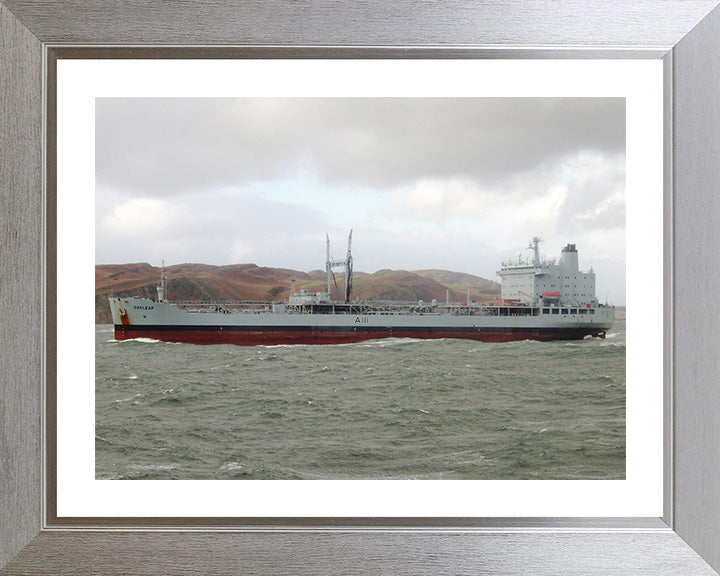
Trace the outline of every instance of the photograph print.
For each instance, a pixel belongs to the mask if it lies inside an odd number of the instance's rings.
[[[554,480],[625,479],[626,461],[626,107],[625,98],[248,98],[112,98],[95,98],[95,475],[97,479],[378,480]]]

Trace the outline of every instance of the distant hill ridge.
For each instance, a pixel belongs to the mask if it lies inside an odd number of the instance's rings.
[[[317,292],[326,290],[326,272],[321,270],[305,272],[281,268],[260,267],[254,264],[242,264],[219,266],[191,263],[166,267],[168,296],[170,300],[183,301],[286,301],[290,293],[290,277],[296,278],[296,288]],[[353,272],[353,299],[368,299],[444,301],[448,289],[451,301],[465,301],[469,287],[472,299],[494,298],[500,295],[500,284],[474,275],[441,270],[420,270],[412,271],[383,269],[374,273]],[[115,265],[96,265],[95,270],[95,293],[96,323],[112,323],[106,296],[111,294],[156,297],[156,286],[160,277],[160,269],[147,263],[132,263]],[[342,291],[344,284],[344,274],[336,274],[337,285]],[[332,285],[333,298],[339,297],[336,287]]]

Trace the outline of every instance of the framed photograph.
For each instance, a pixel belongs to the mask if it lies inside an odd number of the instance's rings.
[[[663,352],[660,295],[628,294],[628,306],[640,310],[624,328],[626,251],[631,285],[662,282],[662,254],[651,247],[662,244],[662,63],[658,61],[569,62],[384,60],[60,61],[57,66],[58,153],[63,165],[57,181],[57,293],[58,359],[55,403],[78,408],[57,412],[57,520],[98,517],[219,516],[243,519],[266,516],[344,518],[562,516],[659,517],[662,513],[662,372],[643,371],[657,386],[625,389],[626,340],[631,350],[626,369],[633,375]],[[341,262],[308,224],[337,233],[355,228]],[[548,255],[538,235],[526,255],[529,229],[542,226],[559,254]],[[159,249],[169,265],[130,264]],[[579,255],[577,245],[560,239],[568,233],[594,257]],[[499,267],[503,287],[491,280]],[[485,279],[469,274],[481,267]],[[86,177],[94,164],[95,183]]]
[[[284,40],[282,23],[251,25],[271,8],[208,6],[209,12],[180,11],[177,28],[157,32],[136,14],[92,13],[76,7],[54,21],[22,1],[0,4],[6,70],[15,81],[2,87],[4,141],[11,142],[2,177],[11,193],[3,201],[4,342],[3,462],[2,572],[339,572],[350,566],[369,571],[521,573],[531,560],[541,573],[579,572],[712,574],[720,566],[717,438],[715,342],[706,308],[716,271],[702,268],[702,247],[715,245],[712,151],[720,112],[711,96],[720,79],[713,56],[720,19],[714,3],[622,4],[603,14],[583,5],[584,20],[566,28],[562,46],[520,14],[516,25],[479,31],[468,23],[497,12],[498,6],[458,6],[438,20],[437,7],[424,5],[419,14],[434,26],[424,42],[397,22],[389,29],[376,8],[364,35],[340,25],[340,37],[327,33],[351,7],[324,14]],[[559,391],[568,372],[579,399],[531,413],[500,411],[492,424],[492,392],[474,398],[479,384],[505,391],[516,382],[533,398],[532,386],[552,381]],[[491,459],[462,440],[462,403],[486,415],[470,437],[506,430]],[[240,295],[241,306],[217,288],[217,268],[241,284],[253,258],[272,282]],[[215,366],[242,367],[261,387],[240,394]],[[274,397],[261,385],[284,364],[291,369],[279,379],[299,383],[291,396]],[[550,349],[557,372],[538,379],[523,377],[523,355],[547,362]],[[187,381],[190,348],[224,353]],[[581,352],[603,365],[580,376],[562,362]],[[190,382],[216,386],[224,400],[213,409]],[[244,451],[222,447],[216,428],[243,438]],[[103,35],[112,18],[128,21],[128,36]],[[375,362],[376,373],[346,387],[350,373]],[[212,427],[191,422],[199,410],[227,423]],[[259,348],[226,344],[249,334],[265,340]],[[334,381],[333,396],[349,403],[336,416],[325,392]],[[341,346],[307,346],[307,339],[342,339]],[[245,32],[207,25],[227,21],[229,13]],[[374,399],[366,390],[380,381],[393,385]],[[404,269],[412,290],[385,268]],[[190,441],[163,443],[159,429]],[[474,372],[482,365],[496,374],[478,382]],[[570,9],[549,5],[550,22]],[[319,256],[292,264],[317,244]],[[498,270],[501,283],[477,285]],[[172,429],[181,410],[188,430]],[[470,281],[469,259],[481,269]],[[477,356],[493,352],[486,367]]]

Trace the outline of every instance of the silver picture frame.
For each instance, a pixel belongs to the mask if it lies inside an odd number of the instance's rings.
[[[716,338],[718,266],[720,196],[716,189],[720,176],[720,11],[718,0],[524,2],[520,0],[460,0],[456,2],[305,2],[208,0],[202,3],[129,0],[64,1],[0,0],[0,379],[0,574],[215,574],[242,573],[325,574],[349,573],[428,574],[715,574],[720,566],[720,338]],[[54,474],[55,406],[47,385],[55,366],[52,281],[55,228],[51,193],[54,188],[53,66],[57,59],[129,57],[162,58],[233,57],[256,58],[661,58],[665,72],[665,258],[664,283],[665,397],[665,498],[662,518],[461,518],[369,519],[365,518],[159,519],[66,519],[55,515]]]

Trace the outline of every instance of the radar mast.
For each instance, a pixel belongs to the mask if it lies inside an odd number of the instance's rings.
[[[539,245],[542,241],[542,237],[536,236],[532,238],[528,248],[529,249],[533,250],[533,267],[539,267],[541,266],[539,250]]]

